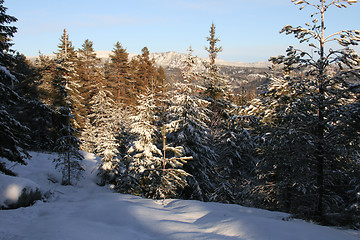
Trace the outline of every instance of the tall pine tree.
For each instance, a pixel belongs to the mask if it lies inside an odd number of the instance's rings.
[[[55,64],[56,70],[55,75],[53,80],[56,85],[57,89],[58,98],[56,102],[55,109],[59,115],[57,146],[55,150],[59,153],[59,157],[54,160],[56,163],[56,167],[60,169],[63,175],[63,185],[69,185],[74,184],[74,179],[78,179],[83,169],[80,162],[84,159],[79,150],[80,142],[75,135],[79,134],[76,129],[79,125],[76,116],[73,112],[79,112],[81,103],[78,89],[79,87],[76,70],[76,53],[72,44],[69,40],[65,28],[59,46],[58,44],[59,51],[56,55]]]
[[[102,70],[100,64],[101,64],[100,59],[96,57],[96,54],[93,47],[93,42],[87,39],[86,39],[81,47],[78,51],[78,58],[77,65],[76,69],[79,80],[80,87],[78,88],[81,98],[79,99],[82,104],[79,110],[80,115],[87,119],[90,111],[90,106],[89,102],[92,97],[95,90],[98,82],[103,80],[100,75]],[[85,124],[85,119],[81,118],[81,121],[79,121],[80,129],[83,129]]]
[[[358,221],[355,216],[346,210],[353,206],[354,195],[349,199],[349,193],[355,194],[359,181],[354,178],[354,174],[359,174],[358,156],[359,148],[359,101],[358,91],[359,83],[359,55],[348,47],[356,45],[360,39],[360,32],[356,30],[346,30],[325,36],[325,14],[329,8],[334,6],[342,8],[353,1],[333,1],[329,3],[323,0],[317,4],[306,1],[293,1],[302,8],[306,6],[314,8],[316,12],[312,16],[312,23],[307,23],[305,27],[294,27],[287,25],[281,30],[287,34],[293,34],[302,42],[307,42],[312,49],[312,53],[289,47],[286,55],[270,59],[276,64],[282,64],[283,68],[282,74],[271,77],[275,81],[264,95],[253,103],[252,112],[258,112],[259,108],[269,109],[260,114],[263,124],[259,126],[264,130],[265,148],[259,170],[263,180],[272,182],[273,187],[267,189],[275,194],[274,201],[279,201],[296,214],[302,214],[324,223],[335,224],[346,224]],[[334,41],[346,48],[335,50],[326,48],[327,44]],[[284,188],[278,185],[284,183]]]
[[[129,55],[118,41],[114,46],[114,48],[110,57],[110,61],[106,67],[106,72],[107,84],[114,97],[116,103],[121,103],[128,104],[133,102],[135,97],[132,90],[133,86],[131,82],[130,75]]]

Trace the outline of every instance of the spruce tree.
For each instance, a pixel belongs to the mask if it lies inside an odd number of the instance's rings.
[[[127,149],[127,153],[124,158],[124,162],[125,166],[121,169],[122,175],[117,184],[117,190],[121,192],[134,194],[156,199],[172,197],[178,197],[183,188],[187,185],[186,178],[188,175],[183,169],[183,164],[191,158],[183,157],[182,148],[167,144],[166,139],[166,125],[163,126],[162,137],[162,146],[157,144],[159,137],[159,128],[156,123],[159,118],[156,113],[156,101],[149,88],[145,93],[138,96],[138,104],[136,107],[136,113],[131,117],[132,121],[130,133],[132,136]]]
[[[51,137],[52,119],[53,113],[49,106],[45,105],[40,99],[39,89],[38,88],[40,80],[40,75],[36,68],[32,66],[30,62],[21,54],[17,53],[14,56],[14,64],[10,69],[14,74],[18,80],[14,87],[14,89],[22,99],[21,104],[17,104],[13,106],[11,112],[19,122],[25,125],[30,129],[30,133],[29,133],[31,140],[27,142],[29,149],[36,150],[50,150],[54,146]]]
[[[29,156],[25,150],[25,146],[24,142],[29,138],[28,132],[30,130],[17,120],[11,112],[11,109],[18,104],[23,103],[23,99],[18,95],[14,88],[14,87],[18,80],[10,69],[14,67],[14,58],[11,54],[12,50],[10,49],[12,45],[11,40],[18,28],[8,25],[18,20],[14,17],[6,14],[7,8],[3,6],[4,1],[0,0],[0,157],[7,159],[8,161],[22,164],[26,164],[25,159]],[[6,166],[6,162],[0,161],[0,172],[10,175],[16,175]]]
[[[53,160],[56,164],[55,167],[61,171],[63,177],[62,182],[63,185],[71,185],[75,184],[75,181],[79,179],[81,175],[84,170],[81,165],[81,163],[84,158],[79,149],[80,147],[80,142],[75,135],[76,130],[72,126],[70,121],[72,116],[70,108],[61,108],[61,116],[66,119],[68,119],[66,124],[61,127],[60,132],[61,136],[57,139],[56,146],[54,150],[58,153],[58,157]]]
[[[205,47],[209,54],[209,62],[205,62],[205,71],[202,75],[205,89],[204,95],[210,103],[209,107],[210,111],[210,119],[209,124],[210,132],[209,137],[212,149],[217,153],[219,157],[216,161],[212,178],[217,185],[211,197],[211,201],[232,202],[241,201],[239,196],[244,190],[243,183],[249,175],[254,165],[254,159],[252,156],[252,139],[242,125],[242,117],[238,115],[236,106],[230,101],[232,97],[231,89],[227,78],[220,73],[220,69],[216,64],[216,57],[222,51],[222,47],[216,46],[220,40],[216,36],[216,28],[213,22],[207,40],[209,43],[209,47]]]
[[[221,134],[223,127],[223,125],[226,120],[226,109],[230,106],[229,98],[230,94],[227,79],[219,73],[219,68],[216,64],[216,58],[218,54],[222,51],[222,47],[217,47],[216,44],[220,41],[215,35],[215,26],[213,22],[209,32],[210,36],[206,38],[210,45],[206,49],[209,54],[209,62],[205,62],[205,71],[202,75],[205,89],[204,96],[210,103],[209,108],[211,111],[209,126],[211,131],[210,135],[214,145],[217,140]]]
[[[116,138],[116,127],[115,103],[109,90],[108,92],[103,84],[98,84],[98,91],[93,97],[90,103],[91,105],[91,115],[90,113],[91,124],[90,129],[86,130],[91,134],[91,138],[86,141],[92,141],[94,152],[95,154],[101,157],[101,162],[99,166],[100,174],[104,183],[114,182],[119,175],[118,171],[120,162],[118,149],[119,145],[118,141]]]
[[[205,48],[209,55],[209,62],[206,62],[205,65],[206,71],[204,75],[204,84],[206,88],[205,95],[211,99],[213,105],[217,105],[216,101],[220,101],[228,97],[228,89],[227,82],[226,78],[219,73],[219,68],[216,64],[216,58],[218,54],[222,51],[222,47],[215,46],[220,40],[216,36],[216,27],[213,22],[209,32],[210,36],[206,38],[209,43],[209,47]]]
[[[192,175],[184,170],[184,165],[190,161],[194,158],[190,156],[184,156],[184,148],[181,146],[174,146],[172,143],[168,144],[167,139],[167,126],[168,125],[164,124],[161,130],[162,140],[162,158],[160,169],[158,169],[158,173],[160,173],[160,182],[156,188],[155,194],[154,198],[178,198],[182,196],[184,191],[189,185],[187,179]]]
[[[195,84],[200,75],[194,71],[194,65],[196,58],[192,56],[191,47],[184,65],[183,74],[183,83],[179,83],[172,97],[169,113],[168,133],[168,141],[176,146],[183,146],[185,156],[190,156],[194,159],[184,165],[184,170],[191,175],[188,178],[189,187],[187,188],[182,197],[193,199],[205,200],[209,200],[210,196],[213,192],[215,187],[212,177],[214,173],[214,162],[216,155],[209,143],[209,134],[210,130],[207,124],[209,121],[209,111],[207,107],[209,102],[201,98],[198,93],[202,88]]]
[[[213,178],[217,179],[218,184],[211,198],[212,201],[231,203],[246,204],[248,192],[250,188],[248,184],[250,179],[253,177],[253,173],[257,160],[255,156],[255,137],[251,136],[252,131],[249,127],[247,118],[240,113],[237,106],[231,105],[225,110],[226,115],[219,135],[215,140],[214,149],[218,156],[216,163],[216,174]]]
[[[155,194],[151,186],[155,169],[161,164],[161,150],[156,145],[156,138],[157,128],[155,124],[157,117],[155,114],[155,110],[156,106],[153,94],[152,94],[149,89],[143,94],[139,94],[138,99],[138,104],[136,107],[136,114],[130,118],[132,118],[131,129],[130,133],[134,135],[133,141],[130,142],[128,148],[124,161],[126,166],[122,180],[122,181],[119,185],[119,191],[140,195],[146,195],[150,197]]]

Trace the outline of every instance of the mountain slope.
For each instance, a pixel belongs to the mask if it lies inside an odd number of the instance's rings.
[[[31,153],[33,157],[28,166],[16,166],[14,170],[22,177],[30,179],[40,185],[43,191],[48,193],[47,201],[39,201],[31,207],[12,210],[0,210],[0,240],[65,240],[93,240],[104,239],[108,240],[135,239],[173,240],[178,239],[213,239],[266,240],[270,239],[283,240],[315,239],[320,240],[352,240],[359,239],[360,231],[341,230],[316,225],[299,220],[292,219],[285,221],[289,216],[288,214],[238,206],[215,203],[205,203],[197,201],[173,200],[156,201],[133,196],[114,193],[108,188],[96,186],[96,165],[98,160],[94,155],[85,153],[85,176],[75,187],[69,186],[62,186],[56,181],[60,179],[60,175],[53,170],[52,158],[57,157],[53,154]]]

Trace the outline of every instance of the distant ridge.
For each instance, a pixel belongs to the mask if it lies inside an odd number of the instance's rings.
[[[171,68],[181,68],[185,59],[187,54],[170,51],[168,52],[150,53],[150,57],[155,59],[156,65]],[[252,63],[240,62],[231,62],[220,59],[217,59],[216,62],[218,65],[225,66],[239,67],[248,68],[266,68],[271,65],[269,62],[265,61],[256,62]],[[112,52],[110,51],[95,51],[97,57],[101,59],[105,62],[109,57]],[[33,62],[39,57],[37,56],[29,56],[26,58]],[[130,59],[138,54],[130,53],[129,54]],[[199,69],[203,67],[200,61],[197,64]],[[199,60],[206,61],[204,57]],[[51,54],[50,57],[54,56],[54,54]]]

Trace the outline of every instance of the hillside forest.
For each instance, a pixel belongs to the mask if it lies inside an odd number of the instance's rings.
[[[341,12],[355,1],[334,0],[317,2],[292,0],[300,8],[307,6],[315,10],[309,22],[302,27],[285,26],[281,32],[296,37],[310,52],[289,46],[285,55],[269,58],[272,65],[266,72],[266,79],[261,80],[262,85],[239,91],[216,63],[217,55],[223,50],[216,35],[216,26],[212,22],[207,40],[208,60],[203,62],[203,70],[198,71],[194,64],[199,61],[190,47],[180,70],[181,77],[176,79],[167,74],[163,67],[156,66],[147,47],[143,47],[140,54],[130,59],[126,49],[120,42],[115,42],[109,61],[103,62],[96,56],[92,41],[86,40],[80,48],[75,48],[67,31],[59,32],[60,39],[53,58],[40,54],[35,62],[28,61],[25,56],[13,49],[11,40],[17,30],[12,24],[17,21],[16,17],[7,15],[4,0],[0,1],[0,174],[15,175],[11,168],[15,164],[26,164],[30,159],[29,151],[56,152],[59,157],[53,160],[63,177],[62,185],[75,185],[83,170],[81,151],[93,153],[102,158],[97,170],[102,180],[97,184],[110,186],[116,192],[156,199],[175,198],[236,204],[291,213],[295,217],[311,220],[322,224],[360,227],[360,102],[360,57],[351,47],[360,41],[360,30],[345,30],[329,35],[324,35],[326,9],[336,7]],[[328,48],[329,43],[336,43],[337,48]]]

